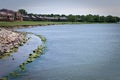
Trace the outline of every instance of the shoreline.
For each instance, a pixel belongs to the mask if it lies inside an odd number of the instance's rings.
[[[18,25],[13,27],[13,26],[9,26],[9,27],[6,26],[6,27],[5,26],[0,27],[1,29],[5,29],[5,30],[12,31],[12,32],[17,33],[19,34],[19,32],[16,31],[14,31],[15,29],[20,29],[20,28],[32,28],[32,27],[35,27],[38,26],[41,27],[41,26],[48,26],[48,25],[64,25],[64,24],[108,24],[108,23],[81,23],[81,22],[40,22],[41,23],[37,22],[37,24],[33,25],[30,24],[30,25],[28,25],[26,24],[26,25],[21,24],[21,25]],[[10,54],[10,50],[11,52],[14,51],[14,48],[11,48],[6,51],[9,51]],[[3,22],[3,23],[16,23],[16,22]],[[113,24],[113,23],[109,23],[109,24]],[[23,41],[25,43],[26,40]],[[36,23],[35,21],[32,21],[32,22],[35,22]],[[21,23],[21,22],[18,22],[18,23]],[[24,38],[25,38],[25,35],[24,35]],[[20,45],[17,48],[19,48]],[[12,51],[11,51],[11,49],[13,49]],[[28,20],[27,23],[29,22]],[[9,37],[8,35],[7,37]],[[5,48],[6,46],[4,46]],[[2,53],[0,53],[1,55]],[[1,49],[0,52],[1,52]],[[0,23],[1,24],[1,22]],[[25,24],[26,22],[24,24]],[[22,33],[22,34],[24,34]],[[30,21],[31,22],[31,21]],[[39,24],[38,24],[39,23]],[[8,25],[8,24],[7,25]],[[8,34],[9,35],[9,34]],[[0,43],[1,43],[1,42]],[[14,43],[14,42],[13,42]],[[14,46],[15,47],[15,46]],[[3,51],[4,52],[4,51]],[[7,53],[8,53],[8,52]]]
[[[17,69],[10,72],[6,75],[5,76],[3,75],[0,79],[1,80],[2,79],[9,80],[9,78],[12,78],[10,77],[15,78],[16,78],[20,76],[21,76],[22,73],[20,72],[24,72],[27,68],[26,67],[27,64],[29,64],[38,58],[45,53],[46,45],[46,38],[44,36],[32,33],[26,33],[29,34],[33,35],[37,37],[38,37],[38,39],[43,43],[36,45],[38,46],[29,53],[27,53],[28,55],[26,58],[26,60],[21,62],[22,63],[18,64]],[[34,38],[34,37],[33,36],[33,38]],[[13,58],[14,58],[14,57],[13,56]],[[24,56],[24,58],[25,58],[25,57]]]
[[[12,22],[8,22],[0,21],[0,28],[9,29],[19,28],[17,29],[22,28],[29,28],[39,26],[43,26],[54,25],[58,25],[71,24],[115,24],[113,23],[99,23],[85,22],[53,22],[43,21],[45,22],[41,21],[27,21],[17,22],[19,21]]]

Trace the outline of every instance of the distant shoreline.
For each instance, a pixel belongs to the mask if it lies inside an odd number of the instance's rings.
[[[41,21],[18,21],[10,22],[0,21],[0,27],[3,28],[7,29],[20,28],[28,28],[36,26],[41,26],[54,25],[68,24],[112,24],[110,23],[99,23],[85,22],[55,22]]]

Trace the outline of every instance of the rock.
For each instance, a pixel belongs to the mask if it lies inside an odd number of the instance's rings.
[[[21,33],[11,31],[4,29],[0,28],[0,54],[7,53],[5,52],[10,52],[11,50],[10,49],[15,47],[19,47],[20,44],[24,42],[25,36]]]

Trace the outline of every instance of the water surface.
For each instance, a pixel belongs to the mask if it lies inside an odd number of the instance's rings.
[[[13,52],[10,56],[6,56],[4,59],[0,59],[0,78],[4,76],[6,76],[10,73],[16,70],[18,70],[20,64],[21,64],[25,61],[26,61],[29,56],[29,54],[31,54],[33,50],[37,48],[37,46],[41,45],[42,43],[40,39],[36,36],[32,34],[25,35],[27,36],[25,37],[30,38],[24,45],[19,47],[17,51],[18,52]]]
[[[30,32],[37,34],[41,34],[47,38],[47,47],[46,54],[42,55],[41,57],[36,59],[35,61],[28,65],[27,66],[27,70],[22,74],[24,75],[14,80],[120,80],[120,24],[80,24],[78,25],[58,25],[42,27],[38,27],[22,29],[19,29],[19,31]]]

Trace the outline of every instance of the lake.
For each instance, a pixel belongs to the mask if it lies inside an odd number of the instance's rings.
[[[31,32],[36,34],[40,34],[45,37],[46,37],[47,41],[46,45],[47,47],[47,51],[46,49],[45,54],[38,58],[33,62],[27,65],[26,67],[27,67],[26,71],[24,71],[20,77],[13,79],[9,79],[12,80],[120,80],[120,24],[73,24],[71,25],[56,25],[46,26],[40,27],[38,26],[31,28],[18,29],[18,31],[27,32]],[[37,45],[37,43],[33,43],[35,44],[31,44],[31,47],[35,47],[32,45]]]

